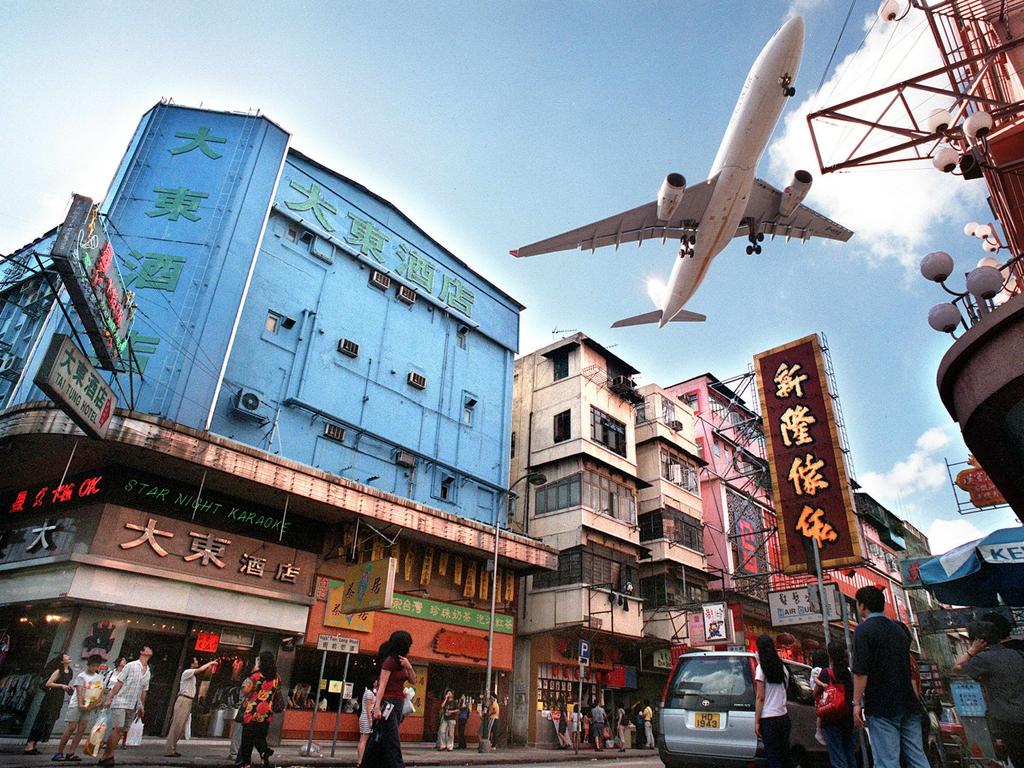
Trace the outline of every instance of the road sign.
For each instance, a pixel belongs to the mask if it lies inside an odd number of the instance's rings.
[[[355,654],[359,653],[360,644],[358,638],[351,638],[338,635],[321,633],[318,637],[317,649],[323,651]]]
[[[579,646],[578,657],[580,665],[583,666],[589,665],[590,659],[590,642],[581,638],[579,641]]]

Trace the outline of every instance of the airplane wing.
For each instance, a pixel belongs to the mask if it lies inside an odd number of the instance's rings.
[[[680,238],[687,232],[692,232],[699,223],[710,200],[718,176],[687,188],[671,221],[666,222],[657,220],[657,202],[653,201],[607,218],[517,249],[510,252],[513,256],[524,257],[566,250],[593,250],[600,247],[632,242],[641,243],[645,240],[655,238],[667,239]]]
[[[779,236],[792,237],[804,240],[817,237],[847,242],[853,235],[852,231],[801,204],[787,217],[779,216],[779,206],[783,193],[761,179],[755,179],[743,221],[735,236],[746,237],[749,233],[748,221],[752,220],[759,223],[759,231],[772,237]]]

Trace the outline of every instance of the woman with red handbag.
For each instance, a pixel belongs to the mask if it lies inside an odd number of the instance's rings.
[[[816,709],[825,733],[831,768],[857,768],[856,743],[851,702],[853,698],[853,681],[849,668],[845,645],[837,640],[829,643],[827,647],[830,665],[820,673],[816,682],[817,705]]]

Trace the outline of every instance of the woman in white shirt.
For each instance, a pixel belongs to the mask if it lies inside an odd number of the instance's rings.
[[[787,691],[789,675],[775,648],[773,640],[768,635],[760,635],[756,641],[759,663],[755,671],[756,706],[755,711],[755,732],[764,744],[767,768],[790,768],[790,739],[791,723],[787,707]]]

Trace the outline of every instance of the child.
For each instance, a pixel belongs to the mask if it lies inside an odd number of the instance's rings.
[[[826,649],[816,649],[812,655],[812,663],[813,665],[810,677],[810,684],[816,700],[820,693],[818,679],[821,671],[829,666],[829,658]],[[815,738],[818,743],[824,746],[827,744],[821,720],[820,718],[816,718],[816,727]]]
[[[103,677],[98,670],[103,660],[99,655],[92,655],[87,660],[85,670],[79,672],[72,682],[72,694],[67,707],[66,718],[66,727],[61,737],[57,752],[52,761],[78,762],[82,760],[76,753],[93,710],[97,709],[102,701],[104,687]],[[73,732],[74,736],[70,751],[64,750]]]

